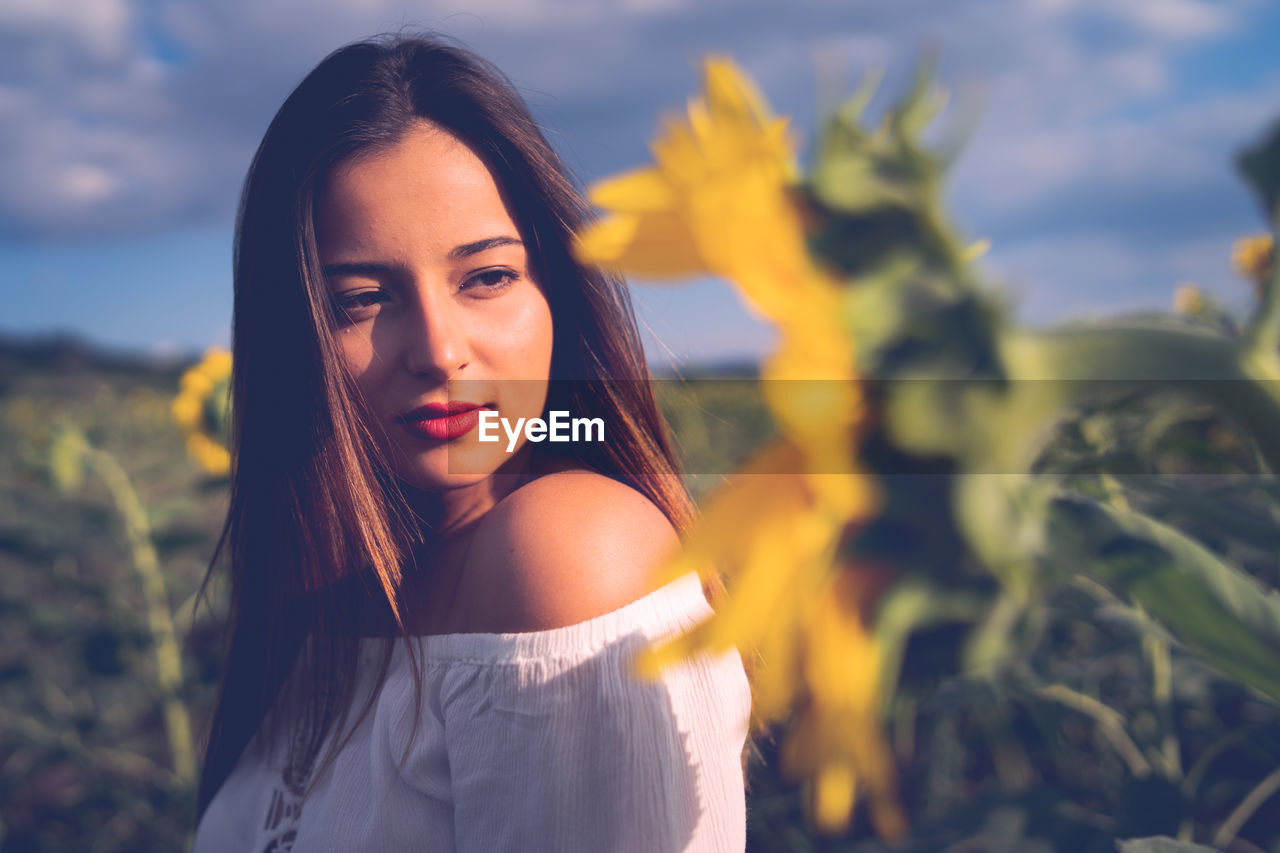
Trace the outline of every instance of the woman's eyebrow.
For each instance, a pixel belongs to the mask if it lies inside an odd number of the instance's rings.
[[[496,236],[460,245],[451,250],[449,254],[450,259],[456,260],[467,257],[492,248],[509,245],[523,245],[521,240],[509,236]]]
[[[325,265],[322,269],[322,273],[326,276],[350,275],[376,277],[386,275],[395,271],[391,265],[374,262],[344,262]]]
[[[395,272],[396,268],[390,264],[375,262],[342,262],[324,265],[322,271],[325,276],[354,275],[380,276]],[[495,236],[460,245],[449,251],[449,259],[456,260],[465,258],[496,247],[511,245],[523,246],[522,240],[509,236]]]

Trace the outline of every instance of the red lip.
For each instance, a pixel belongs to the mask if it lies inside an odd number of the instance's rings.
[[[415,409],[399,418],[409,430],[434,440],[450,440],[464,435],[477,426],[481,405],[462,401],[450,401],[445,403],[431,403]]]

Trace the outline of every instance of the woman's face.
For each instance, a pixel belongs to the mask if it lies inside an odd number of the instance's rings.
[[[319,254],[336,311],[340,352],[363,397],[370,429],[401,480],[418,489],[434,491],[470,485],[483,480],[511,459],[505,433],[498,442],[478,442],[477,409],[494,409],[511,422],[540,416],[545,404],[552,352],[552,317],[542,284],[532,279],[527,249],[491,172],[470,148],[449,133],[424,122],[391,148],[338,165],[324,184],[315,210]]]

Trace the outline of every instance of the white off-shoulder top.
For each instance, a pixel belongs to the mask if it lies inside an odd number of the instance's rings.
[[[693,626],[711,613],[696,576],[690,574],[608,614],[562,628],[518,634],[453,634],[412,638],[418,654],[410,657],[401,640],[363,639],[356,701],[370,695],[384,643],[395,642],[389,673],[370,710],[303,800],[295,780],[286,779],[284,749],[272,755],[256,737],[209,805],[197,829],[193,853],[287,853],[426,851],[492,853],[503,851],[742,851],[745,846],[745,806],[742,758],[751,698],[739,654],[703,655],[666,669],[658,681],[639,681],[632,673],[632,657],[652,641]],[[410,740],[414,711],[413,656],[422,674],[417,734]]]

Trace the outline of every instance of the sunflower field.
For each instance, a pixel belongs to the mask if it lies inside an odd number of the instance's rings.
[[[639,677],[697,650],[738,647],[752,676],[755,718],[748,806],[751,851],[1065,851],[1280,851],[1280,330],[1280,290],[1271,235],[1242,240],[1233,261],[1257,302],[1250,316],[1232,316],[1193,286],[1169,284],[1173,310],[1038,330],[1022,329],[977,264],[986,244],[962,235],[941,204],[948,158],[923,142],[942,105],[928,70],[876,127],[866,125],[867,86],[826,120],[803,169],[787,128],[730,60],[707,61],[703,90],[652,144],[654,162],[590,188],[603,217],[579,239],[581,257],[649,280],[719,275],[779,331],[777,349],[741,376],[692,373],[658,386],[702,516],[668,573],[722,574],[728,591],[710,620],[638,661]],[[0,851],[179,850],[189,843],[194,817],[194,767],[217,681],[222,589],[197,609],[195,596],[226,512],[229,355],[213,351],[194,364],[164,365],[95,353],[69,341],[0,344]],[[1280,131],[1246,146],[1238,162],[1271,230],[1280,191]]]

